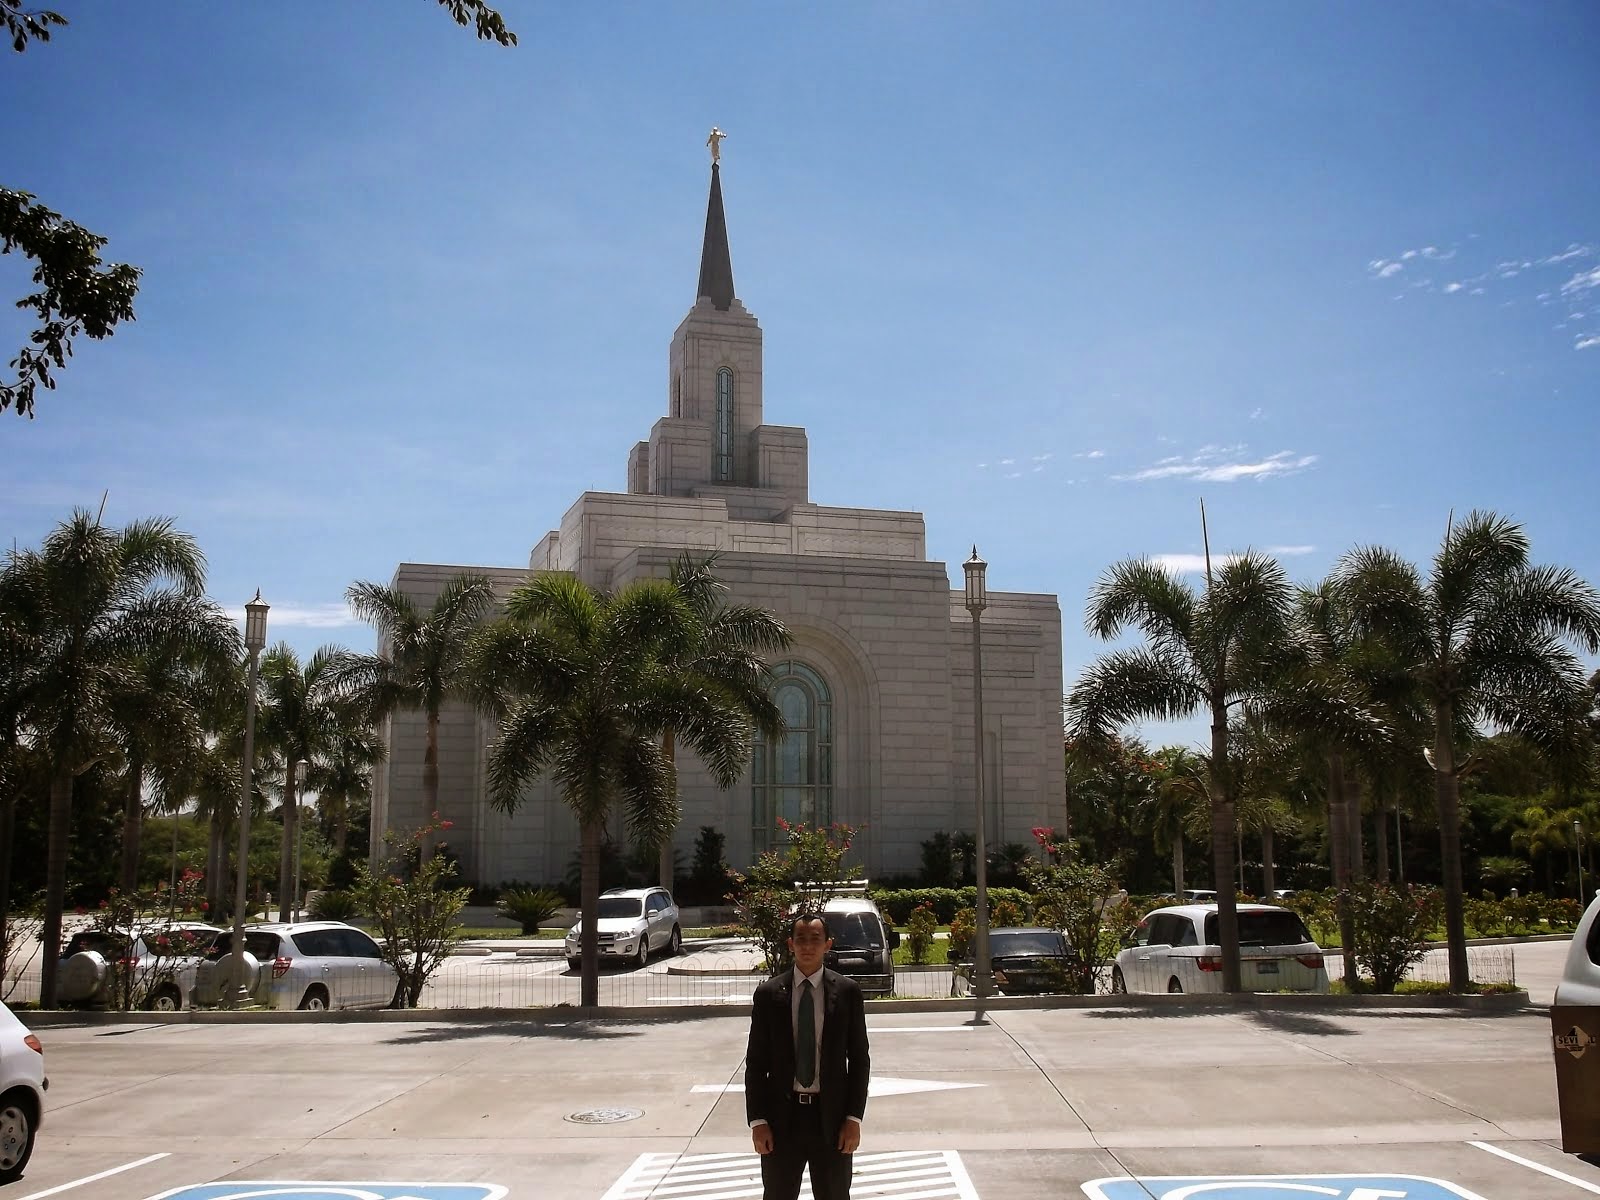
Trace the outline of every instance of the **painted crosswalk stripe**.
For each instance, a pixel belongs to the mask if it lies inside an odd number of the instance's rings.
[[[751,1153],[683,1155],[648,1153],[640,1156],[605,1194],[602,1200],[741,1200],[762,1195],[759,1156]],[[856,1153],[852,1196],[859,1200],[979,1200],[957,1152],[947,1150]],[[809,1177],[802,1184],[801,1198],[810,1198]]]

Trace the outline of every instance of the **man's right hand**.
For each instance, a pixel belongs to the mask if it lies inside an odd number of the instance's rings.
[[[753,1145],[758,1155],[765,1155],[771,1153],[773,1149],[773,1137],[770,1125],[764,1122],[754,1125],[751,1129]]]

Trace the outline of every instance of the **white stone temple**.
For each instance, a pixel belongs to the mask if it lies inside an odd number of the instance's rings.
[[[792,653],[774,665],[774,692],[789,727],[781,743],[757,745],[743,779],[731,789],[718,789],[690,754],[678,753],[683,819],[675,846],[687,866],[699,826],[712,825],[724,834],[727,861],[740,868],[775,840],[777,818],[861,826],[855,847],[869,876],[914,872],[920,866],[920,843],[936,831],[974,831],[976,820],[971,619],[944,563],[927,560],[924,519],[920,513],[826,506],[810,497],[806,431],[765,421],[761,326],[735,293],[719,166],[713,162],[696,300],[671,337],[665,414],[627,454],[626,492],[585,492],[535,544],[526,567],[402,563],[392,582],[426,608],[445,579],[463,570],[483,571],[505,592],[540,571],[566,571],[601,589],[618,589],[641,577],[662,576],[681,552],[718,552],[716,572],[730,587],[729,601],[759,605],[777,614],[795,635]],[[1031,827],[1060,822],[1064,789],[1060,612],[1056,596],[990,591],[982,618],[987,840],[1029,842]],[[540,780],[511,817],[490,807],[484,778],[493,724],[460,706],[443,715],[440,734],[440,810],[455,826],[449,837],[467,881],[556,883],[579,846],[577,824],[555,789]],[[373,849],[386,828],[413,829],[427,819],[422,777],[426,725],[421,713],[400,713],[387,726],[388,755],[373,784]]]

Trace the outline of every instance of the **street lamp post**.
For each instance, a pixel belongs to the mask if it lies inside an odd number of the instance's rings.
[[[301,810],[306,787],[305,778],[310,763],[302,759],[297,763],[298,789],[294,815],[296,837],[293,870],[293,906],[294,920],[301,920],[301,851],[303,834],[301,821],[303,814]]]
[[[1572,823],[1575,836],[1575,854],[1577,865],[1578,893],[1578,900],[1581,907],[1585,905],[1585,891],[1583,861],[1583,830],[1581,820],[1575,818]]]
[[[972,636],[974,703],[974,747],[976,822],[975,839],[976,873],[976,921],[973,975],[975,1006],[971,1025],[988,1025],[984,1010],[991,986],[992,964],[989,948],[989,917],[986,862],[986,810],[985,783],[986,779],[982,679],[981,613],[987,607],[986,586],[986,562],[979,557],[974,544],[971,557],[963,564],[965,575],[965,605],[972,617]]]
[[[259,589],[253,600],[246,605],[245,644],[248,662],[242,768],[242,791],[238,822],[239,830],[237,872],[231,949],[235,976],[230,1003],[236,1007],[250,1003],[250,986],[245,974],[245,919],[248,900],[247,891],[250,821],[253,793],[254,735],[258,657],[266,642],[268,605],[261,601]]]

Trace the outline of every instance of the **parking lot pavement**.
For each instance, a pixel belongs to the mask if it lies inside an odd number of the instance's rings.
[[[1600,1171],[1560,1154],[1547,1017],[1540,1011],[1492,1013],[1435,1010],[1273,1011],[1162,1008],[1006,1009],[975,1029],[958,1013],[881,1013],[870,1016],[874,1072],[856,1195],[986,1200],[1203,1196],[1205,1200],[1276,1200],[1295,1195],[1357,1200],[1552,1200],[1597,1194]],[[373,1186],[273,1191],[283,1200],[420,1197],[424,1200],[493,1200],[493,1184],[509,1199],[691,1200],[752,1194],[740,1182],[754,1169],[740,1091],[746,1017],[541,1024],[521,1021],[53,1027],[42,1031],[51,1083],[48,1117],[25,1180],[4,1190],[19,1200],[47,1191],[77,1200],[213,1200],[280,1187],[275,1181],[342,1181]],[[1241,1176],[1290,1176],[1296,1190],[1242,1191]],[[1591,1190],[1535,1169],[1541,1166],[1570,1175]],[[479,1184],[475,1195],[444,1186]]]

